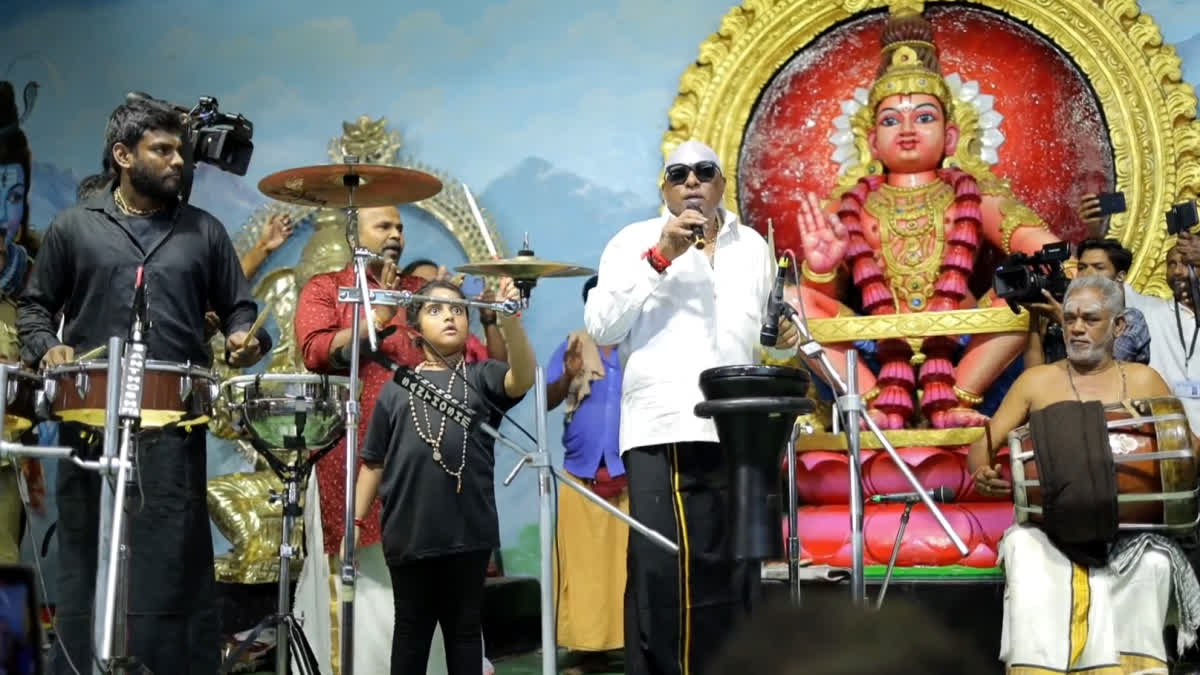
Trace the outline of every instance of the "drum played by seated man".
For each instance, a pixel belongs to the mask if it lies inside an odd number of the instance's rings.
[[[1116,481],[1119,530],[1158,531],[1183,535],[1191,533],[1199,522],[1197,496],[1200,490],[1188,423],[1181,401],[1172,397],[1160,397],[1105,405],[1109,445],[1113,454]],[[1062,446],[1035,447],[1029,425],[1023,425],[1010,433],[1010,457],[1013,480],[1012,489],[1017,523],[1043,523],[1043,494],[1038,455],[1069,453],[1074,449]]]

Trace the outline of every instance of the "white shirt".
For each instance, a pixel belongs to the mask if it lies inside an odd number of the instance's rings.
[[[1195,314],[1184,305],[1179,305],[1179,320],[1177,324],[1174,302],[1155,297],[1141,296],[1139,308],[1145,316],[1151,338],[1151,357],[1150,366],[1156,370],[1183,404],[1193,433],[1200,435],[1200,397],[1192,396],[1183,383],[1193,380],[1200,380],[1200,340],[1197,340],[1197,350],[1190,359],[1186,356],[1184,341],[1190,346],[1196,326]],[[1183,341],[1179,336],[1182,325]]]
[[[585,308],[585,326],[598,345],[618,345],[624,368],[620,426],[620,450],[676,442],[718,442],[714,422],[695,416],[693,407],[704,400],[698,381],[703,370],[720,366],[759,363],[759,336],[768,299],[777,267],[765,239],[754,230],[741,224],[736,216],[727,212],[717,235],[714,264],[710,264],[706,252],[691,248],[677,258],[660,276],[642,255],[658,242],[668,215],[626,226],[607,244],[600,260],[598,285],[590,292]]]
[[[1137,309],[1145,315],[1144,307],[1153,305],[1155,301],[1159,301],[1162,299],[1156,296],[1144,295],[1135,290],[1129,283],[1123,282],[1125,305],[1128,308],[1132,308]]]

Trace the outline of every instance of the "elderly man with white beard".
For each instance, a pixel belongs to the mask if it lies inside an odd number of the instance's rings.
[[[1195,628],[1200,609],[1200,585],[1176,542],[1155,534],[1121,536],[1080,553],[1080,546],[1061,542],[1048,519],[1042,525],[1018,524],[1009,529],[1000,543],[1000,557],[1007,575],[1001,657],[1012,675],[1085,671],[1098,674],[1168,673],[1163,630],[1172,599],[1179,610],[1179,648],[1195,642]],[[985,495],[1009,494],[1012,487],[1001,476],[995,454],[1013,429],[1029,421],[1037,453],[1056,454],[1074,475],[1090,473],[1087,465],[1099,456],[1080,433],[1078,443],[1068,441],[1049,448],[1038,445],[1040,415],[1056,415],[1045,427],[1070,428],[1089,413],[1083,402],[1119,403],[1132,400],[1173,396],[1158,372],[1144,365],[1114,360],[1113,342],[1124,328],[1122,287],[1101,275],[1076,278],[1066,292],[1062,312],[1067,352],[1066,360],[1027,369],[1012,386],[981,439],[970,447],[969,464],[978,492]],[[1107,515],[1097,510],[1078,518],[1098,520]],[[1109,438],[1103,437],[1098,452],[1107,453]],[[1081,407],[1064,406],[1062,402],[1079,402]]]

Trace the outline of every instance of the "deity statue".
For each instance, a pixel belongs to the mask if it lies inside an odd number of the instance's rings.
[[[873,160],[864,177],[837,195],[826,210],[813,194],[801,200],[798,221],[804,250],[799,301],[809,319],[853,316],[852,303],[865,315],[929,313],[990,307],[995,298],[989,279],[980,278],[976,268],[987,245],[1008,252],[1032,253],[1059,239],[1027,208],[1014,198],[1004,183],[984,170],[961,166],[954,160],[961,132],[953,120],[954,97],[940,71],[932,27],[917,7],[893,12],[883,32],[881,65],[861,116]],[[985,426],[987,418],[976,409],[997,377],[1021,354],[1027,334],[1012,332],[964,337],[943,335],[883,338],[875,345],[878,375],[860,359],[859,380],[873,418],[884,429]],[[853,343],[827,347],[831,359],[842,368]]]

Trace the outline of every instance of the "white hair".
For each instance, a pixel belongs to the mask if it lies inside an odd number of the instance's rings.
[[[1069,285],[1066,291],[1063,302],[1064,306],[1072,295],[1081,290],[1094,290],[1100,294],[1104,310],[1108,312],[1113,320],[1123,314],[1125,310],[1124,290],[1121,284],[1102,275],[1088,275],[1075,278]]]

